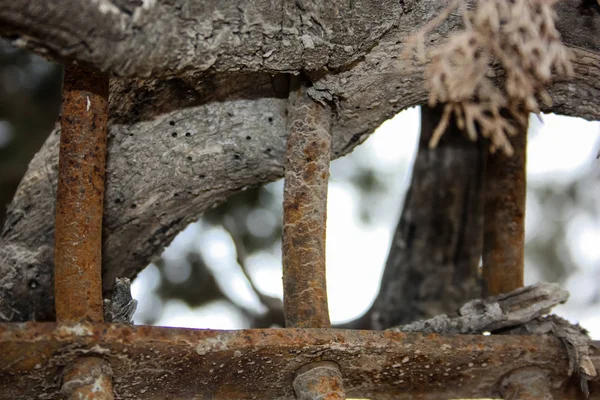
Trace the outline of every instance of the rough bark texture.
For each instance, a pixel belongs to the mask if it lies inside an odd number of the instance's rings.
[[[567,351],[569,359],[569,377],[575,372],[580,380],[580,386],[586,398],[589,394],[588,382],[596,379],[598,374],[591,357],[592,349],[595,347],[587,332],[577,324],[573,324],[559,317],[552,315],[545,316],[554,307],[567,301],[570,294],[556,283],[542,283],[523,287],[507,293],[485,299],[472,300],[462,306],[456,315],[450,316],[443,314],[430,319],[418,321],[390,329],[397,332],[412,332],[446,334],[480,334],[486,332],[516,335],[528,334],[537,335],[552,335],[560,339]]]
[[[512,372],[504,379],[500,387],[500,391],[504,400],[554,400],[550,388],[550,381],[545,371],[539,368],[524,368]]]
[[[189,0],[185,1],[145,0],[99,0],[90,2],[78,0],[58,0],[41,3],[35,0],[25,0],[17,2],[2,0],[0,4],[0,21],[4,22],[0,31],[15,43],[62,58],[75,57],[121,76],[161,76],[179,74],[184,71],[257,71],[280,72],[343,67],[363,56],[387,32],[396,24],[402,12],[404,1],[387,0],[320,1],[316,0],[291,1],[287,0]],[[78,17],[73,19],[72,12],[78,9]]]
[[[132,277],[169,243],[175,234],[209,208],[245,187],[262,184],[282,177],[285,143],[287,76],[273,72],[306,70],[313,83],[309,93],[313,98],[330,100],[333,105],[332,134],[332,157],[346,155],[386,119],[403,109],[426,101],[420,68],[410,69],[407,62],[399,59],[406,37],[437,14],[445,3],[431,0],[393,2],[382,0],[314,2],[153,1],[15,1],[0,0],[0,33],[18,43],[59,58],[73,58],[96,65],[115,75],[137,76],[114,81],[111,87],[111,120],[109,130],[103,259],[105,291],[109,289],[117,277]],[[14,321],[32,319],[53,319],[51,282],[58,133],[56,129],[33,160],[9,209],[0,239],[0,319]],[[600,16],[580,9],[578,0],[560,2],[559,15],[566,44],[575,48],[575,78],[556,83],[551,90],[555,112],[592,119],[599,119],[600,75]],[[429,39],[434,45],[460,26],[458,17],[443,24]],[[74,10],[78,9],[78,18],[65,17]],[[153,79],[139,78],[153,73]]]
[[[483,182],[488,143],[481,140],[477,143],[471,143],[453,123],[449,126],[437,147],[433,149],[429,148],[430,138],[441,116],[441,108],[434,109],[423,107],[421,113],[421,135],[410,188],[405,199],[403,211],[392,242],[379,293],[369,313],[370,318],[365,321],[371,329],[385,329],[392,326],[455,311],[466,301],[479,296],[478,266],[482,248],[483,210]]]
[[[557,284],[541,282],[537,284],[521,288],[505,294],[484,299],[475,299],[461,306],[456,315],[450,315],[442,314],[430,319],[418,321],[391,329],[392,331],[449,334],[481,334],[485,332],[494,332],[524,325],[549,313],[552,308],[567,301],[569,297],[569,293]]]

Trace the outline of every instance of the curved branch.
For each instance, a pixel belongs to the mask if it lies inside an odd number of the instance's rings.
[[[188,0],[181,2],[154,0],[51,0],[42,2],[35,0],[0,0],[0,35],[12,38],[13,43],[59,59],[74,58],[119,76],[156,77],[210,70],[215,71],[252,71],[277,72],[334,68],[349,64],[365,54],[399,19],[402,12],[402,2],[391,0],[322,1],[316,0],[244,0],[240,1],[204,0]],[[72,16],[75,9],[78,17]]]

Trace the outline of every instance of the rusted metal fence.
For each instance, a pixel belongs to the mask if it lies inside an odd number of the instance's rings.
[[[183,329],[103,323],[100,276],[101,230],[107,111],[107,77],[79,66],[69,66],[66,71],[63,104],[56,233],[56,293],[57,323],[0,324],[0,399],[51,399],[61,397],[76,399],[338,399],[353,397],[377,399],[441,399],[503,396],[508,399],[583,399],[577,380],[564,376],[568,368],[567,355],[558,339],[548,336],[511,336],[443,335],[378,331],[331,330],[327,306],[325,271],[325,235],[327,180],[329,175],[331,110],[328,105],[313,102],[300,87],[290,93],[289,135],[287,151],[284,211],[284,295],[286,328],[230,331]],[[487,278],[491,283],[504,278],[501,270]],[[600,356],[593,356],[592,362],[600,369]],[[591,398],[600,398],[594,386]]]

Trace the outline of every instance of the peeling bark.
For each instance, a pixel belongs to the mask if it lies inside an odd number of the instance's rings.
[[[527,324],[536,319],[548,314],[552,308],[567,301],[569,297],[569,292],[561,288],[558,284],[542,282],[537,284],[517,289],[511,292],[483,299],[474,299],[461,306],[457,313],[453,315],[442,314],[430,319],[418,321],[390,329],[399,332],[413,332],[447,334],[481,334],[485,332],[497,332]]]
[[[85,2],[74,0],[41,2],[0,0],[0,35],[58,59],[71,58],[95,65],[115,75],[138,77],[114,80],[111,86],[107,178],[103,234],[104,290],[109,290],[116,277],[132,277],[168,244],[181,229],[230,195],[249,186],[266,184],[283,176],[287,98],[287,75],[272,73],[305,71],[313,83],[309,93],[315,99],[326,99],[332,103],[332,158],[342,157],[367,138],[374,129],[398,111],[427,101],[420,67],[411,69],[399,56],[406,38],[439,12],[444,3],[431,0],[395,2],[382,0],[316,2],[208,2],[193,0],[187,2],[104,0]],[[11,205],[0,238],[0,320],[53,320],[52,299],[53,219],[59,129],[54,131],[32,161]],[[557,83],[549,90],[554,100],[553,112],[600,120],[600,49],[600,15],[586,15],[584,26],[578,1],[564,1],[558,8],[566,44],[575,48],[575,78]],[[432,45],[459,27],[459,19],[454,17],[430,37]],[[77,18],[62,18],[74,9],[80,10]],[[152,73],[152,79],[139,78]]]

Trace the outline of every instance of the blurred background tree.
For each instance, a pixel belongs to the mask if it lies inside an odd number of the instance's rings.
[[[60,104],[61,68],[26,51],[14,48],[0,39],[0,205],[0,223],[3,222],[6,206],[12,198],[19,183],[26,170],[28,163],[44,142],[53,126],[58,115]]]
[[[134,296],[140,301],[135,323],[193,327],[232,328],[281,326],[281,248],[282,181],[261,187],[249,189],[209,212],[179,235],[160,257],[140,274],[133,284]],[[595,155],[600,144],[600,123],[547,115],[543,126],[535,117],[530,120],[526,233],[526,284],[541,280],[558,282],[571,291],[571,301],[558,309],[559,313],[591,330],[596,339],[600,338],[600,316],[594,316],[592,310],[600,301],[600,175]],[[418,109],[410,109],[389,120],[365,143],[348,156],[333,162],[329,195],[328,240],[328,287],[332,321],[338,324],[356,318],[368,309],[377,292],[388,248],[402,208],[418,138]],[[0,221],[33,154],[39,149],[54,125],[60,105],[61,68],[25,51],[16,49],[0,41]]]

